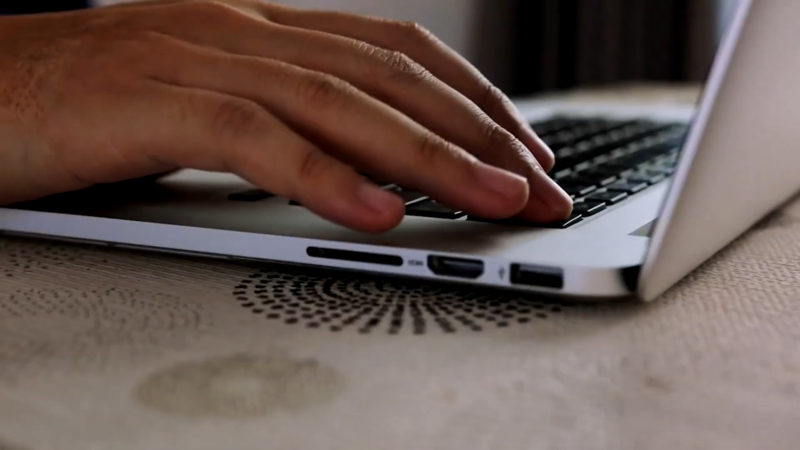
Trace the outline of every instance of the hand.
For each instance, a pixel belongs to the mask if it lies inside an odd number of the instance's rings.
[[[553,166],[553,153],[539,140],[507,98],[459,56],[417,25],[339,13],[300,10],[253,0],[202,1],[179,0],[136,3],[79,12],[0,18],[0,204],[30,200],[48,195],[185,168],[234,173],[272,193],[298,201],[322,217],[364,232],[383,232],[401,222],[405,207],[400,199],[365,180],[358,171],[426,193],[441,202],[490,220],[518,216],[538,223],[560,220],[571,212],[571,199],[544,173]]]

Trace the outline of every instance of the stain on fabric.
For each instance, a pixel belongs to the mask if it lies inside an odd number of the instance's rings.
[[[336,370],[314,359],[297,359],[281,355],[269,355],[265,356],[241,354],[233,356],[184,363],[153,374],[138,387],[135,393],[136,400],[141,404],[164,413],[189,417],[240,418],[260,417],[277,412],[300,412],[331,401],[338,397],[345,387],[344,379]]]
[[[28,448],[12,444],[9,442],[5,441],[0,438],[0,450],[28,450]]]
[[[653,376],[646,376],[645,379],[645,385],[649,388],[658,391],[667,392],[671,392],[672,388],[670,384],[666,381],[660,378]]]

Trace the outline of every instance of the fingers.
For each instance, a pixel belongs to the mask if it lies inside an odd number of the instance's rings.
[[[553,166],[554,162],[553,153],[535,134],[510,100],[487,80],[479,71],[456,52],[445,45],[429,32],[417,24],[408,22],[399,22],[350,14],[298,9],[276,5],[262,6],[266,18],[272,21],[294,27],[316,30],[360,40],[382,48],[401,52],[428,69],[432,74],[464,95],[477,105],[501,126],[519,138],[548,172]]]
[[[174,30],[165,28],[161,31],[205,46],[216,47],[235,54],[259,56],[278,60],[319,72],[328,73],[353,84],[362,91],[386,102],[438,135],[473,154],[486,163],[522,175],[529,181],[532,195],[521,216],[532,221],[546,222],[558,220],[569,213],[570,199],[546,174],[540,165],[518,139],[496,123],[471,101],[434,76],[423,67],[400,52],[386,50],[360,41],[320,32],[281,26],[266,26],[261,22],[238,17],[234,10],[229,14],[217,13],[214,18],[217,23],[224,23],[227,18],[234,22],[238,31],[234,34],[225,31],[225,27],[218,28],[199,26]]]
[[[321,151],[255,103],[239,98],[202,90],[171,86],[153,81],[148,95],[140,97],[139,113],[149,118],[133,131],[129,142],[144,139],[140,146],[166,165],[215,171],[229,171],[272,193],[298,201],[315,213],[329,220],[357,230],[376,233],[391,229],[399,223],[404,213],[404,204],[399,198],[366,181],[351,168]]]
[[[518,214],[527,203],[528,185],[525,179],[485,163],[426,129],[396,110],[334,77],[272,60],[231,55],[177,42],[163,46],[157,72],[163,81],[183,86],[216,91],[258,103],[295,129],[314,140],[332,144],[325,149],[379,177],[421,191],[442,202],[469,213],[489,218],[505,218]]]

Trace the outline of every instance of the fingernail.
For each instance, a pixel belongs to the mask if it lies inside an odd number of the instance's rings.
[[[527,189],[528,181],[523,177],[490,165],[480,163],[476,163],[476,176],[480,183],[491,190],[507,198],[516,198]]]
[[[370,209],[380,214],[391,214],[402,204],[402,200],[393,194],[381,189],[378,187],[369,183],[362,183],[359,189],[358,195],[361,202]]]

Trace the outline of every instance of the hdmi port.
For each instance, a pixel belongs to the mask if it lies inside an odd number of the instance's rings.
[[[428,267],[436,275],[469,279],[478,279],[484,272],[484,262],[477,260],[465,259],[432,255],[428,257]]]

